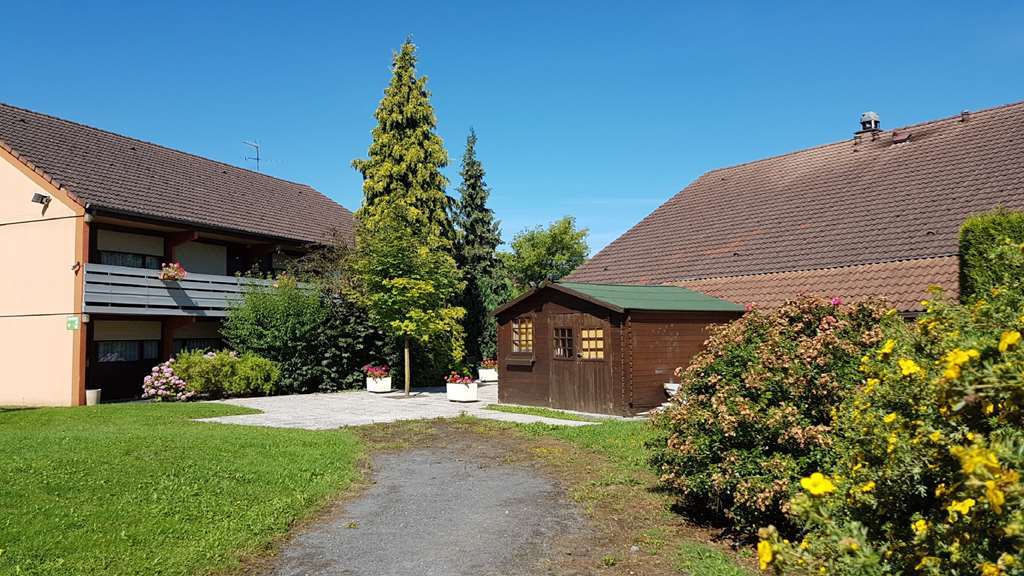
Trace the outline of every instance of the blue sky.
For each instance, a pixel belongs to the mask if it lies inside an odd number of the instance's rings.
[[[570,214],[591,230],[592,249],[604,246],[700,174],[711,169],[850,137],[862,110],[876,110],[887,128],[1024,99],[1024,4],[1017,2],[806,2],[385,2],[206,2],[18,2],[4,8],[5,71],[0,78],[0,100],[246,167],[244,140],[257,139],[264,146],[265,173],[310,184],[354,210],[361,200],[361,178],[349,162],[366,154],[376,105],[388,80],[391,54],[410,33],[420,48],[420,72],[427,75],[442,134],[452,160],[447,172],[454,191],[465,134],[474,126],[504,236]]]

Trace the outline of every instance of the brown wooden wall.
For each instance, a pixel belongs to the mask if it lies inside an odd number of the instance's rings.
[[[622,356],[622,315],[554,290],[546,290],[504,312],[498,319],[499,401],[507,403],[540,406],[597,413],[620,414],[624,412],[625,395]],[[576,344],[576,352],[580,351],[580,330],[596,328],[604,329],[604,360],[568,359],[554,359],[553,331],[557,327],[573,328]],[[534,324],[534,351],[529,355],[512,353],[511,324],[513,319],[525,315],[532,317]]]
[[[727,322],[738,317],[739,313],[651,312],[634,311],[629,314],[625,329],[627,340],[625,354],[625,361],[627,365],[627,408],[633,413],[640,413],[656,407],[667,400],[663,385],[671,381],[678,382],[672,375],[675,368],[688,365],[692,359],[701,349],[708,335],[708,328],[715,324]]]

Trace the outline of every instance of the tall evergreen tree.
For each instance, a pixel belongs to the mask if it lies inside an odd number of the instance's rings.
[[[416,47],[408,38],[393,59],[391,80],[374,114],[378,123],[372,133],[373,139],[367,159],[355,159],[351,165],[363,174],[364,201],[357,216],[365,217],[377,210],[382,202],[401,204],[403,209],[390,211],[410,221],[395,223],[408,229],[427,227],[446,240],[452,240],[452,227],[448,212],[449,200],[444,192],[448,182],[441,172],[449,160],[441,138],[436,133],[436,120],[425,76],[416,77]]]
[[[497,262],[495,250],[501,241],[499,223],[495,220],[493,211],[486,207],[490,192],[484,180],[485,172],[481,162],[477,159],[475,148],[477,140],[475,132],[471,130],[467,138],[466,147],[462,159],[460,194],[456,207],[455,224],[457,228],[457,260],[466,282],[462,305],[467,312],[464,320],[466,357],[469,362],[477,362],[494,349],[495,324],[489,313],[490,292],[493,284],[492,277]]]

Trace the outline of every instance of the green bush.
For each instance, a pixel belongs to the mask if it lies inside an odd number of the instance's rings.
[[[878,303],[867,302],[848,305],[804,297],[772,310],[747,312],[741,319],[714,329],[703,350],[681,374],[681,389],[668,408],[652,419],[661,434],[652,444],[653,460],[664,486],[678,494],[681,506],[715,521],[723,521],[742,535],[753,534],[758,527],[771,523],[786,527],[784,511],[800,477],[830,462],[832,410],[843,400],[856,379],[860,357],[880,340],[882,322],[898,323],[902,321]]]
[[[239,355],[232,351],[205,352],[199,351],[186,351],[177,355],[173,364],[174,373],[185,382],[188,390],[200,395],[211,398],[269,395],[280,393],[280,368],[273,362],[250,353]]]
[[[285,393],[331,391],[360,385],[363,379],[360,369],[365,364],[383,360],[386,342],[379,332],[372,327],[365,312],[348,299],[324,289],[299,286],[292,280],[282,277],[271,287],[252,289],[246,293],[242,302],[231,309],[222,329],[222,334],[230,345],[241,353],[252,353],[276,362],[280,369],[280,392]]]
[[[807,491],[791,500],[793,515],[807,530],[801,543],[786,542],[773,527],[763,530],[759,553],[763,565],[785,574],[825,573],[836,575],[1024,575],[1024,488],[1020,481],[1024,460],[1024,353],[1020,335],[1024,328],[1024,245],[999,244],[985,256],[1000,261],[1009,284],[991,289],[961,305],[933,299],[912,329],[890,326],[883,345],[863,358],[861,383],[836,414],[836,464],[803,481]]]
[[[960,280],[961,300],[965,301],[974,296],[985,294],[991,289],[1004,283],[1004,278],[1008,271],[1006,261],[994,256],[992,249],[1005,242],[1024,242],[1024,213],[999,210],[990,213],[973,216],[967,219],[962,226],[960,234]]]

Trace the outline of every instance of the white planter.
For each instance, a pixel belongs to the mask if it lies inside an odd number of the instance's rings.
[[[498,382],[498,372],[497,368],[478,368],[479,380],[482,382]]]
[[[675,396],[678,392],[680,388],[681,384],[677,383],[665,383],[663,386],[665,390],[669,397]]]
[[[383,393],[392,391],[392,380],[390,376],[381,378],[366,377],[367,391],[375,393]]]
[[[101,389],[86,389],[86,406],[94,406],[99,404],[101,400]]]
[[[475,381],[468,384],[460,384],[446,383],[447,400],[454,402],[474,402],[478,401],[478,382]]]

